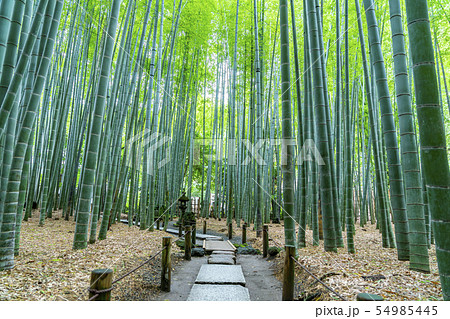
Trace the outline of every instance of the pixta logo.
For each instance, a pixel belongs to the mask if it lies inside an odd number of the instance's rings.
[[[230,167],[238,163],[241,165],[248,165],[254,161],[260,166],[264,166],[268,165],[263,153],[264,147],[272,148],[281,146],[281,165],[287,165],[287,151],[288,147],[297,147],[297,139],[259,139],[253,143],[247,139],[229,139],[225,140],[221,139],[195,139],[194,144],[194,163],[201,166],[203,162],[201,159],[202,155],[201,150],[203,146],[203,155],[205,161],[214,161],[225,160]],[[313,139],[307,139],[299,151],[295,159],[296,165],[301,165],[305,162],[315,162],[319,165],[326,165]]]
[[[135,161],[134,166],[140,165],[142,159],[145,151],[147,154],[145,162],[142,162],[143,168],[147,173],[147,175],[154,175],[156,169],[160,169],[165,165],[170,162],[170,145],[171,139],[167,136],[157,133],[150,134],[149,129],[135,135],[125,143],[126,167],[133,167],[133,160]]]

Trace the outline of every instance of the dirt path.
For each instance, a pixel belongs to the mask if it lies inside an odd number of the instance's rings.
[[[171,291],[161,293],[156,300],[161,301],[186,301],[202,264],[207,264],[207,256],[204,257],[193,257],[191,261],[183,261],[178,264],[172,274]]]
[[[237,264],[241,264],[246,281],[246,286],[249,290],[250,297],[251,301],[281,301],[282,291],[282,283],[276,279],[275,274],[269,262],[261,256],[245,255],[238,255],[237,260]]]

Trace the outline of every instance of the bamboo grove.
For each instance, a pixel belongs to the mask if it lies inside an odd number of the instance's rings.
[[[32,218],[45,228],[46,218],[61,218],[75,222],[73,249],[82,249],[108,236],[108,230],[126,214],[129,226],[152,232],[156,221],[178,217],[177,202],[184,191],[190,197],[199,197],[201,205],[200,219],[223,218],[229,224],[252,224],[259,237],[264,223],[284,223],[286,246],[300,249],[308,244],[317,245],[323,240],[325,251],[332,253],[343,247],[352,255],[359,249],[354,229],[372,223],[379,229],[383,248],[396,249],[399,260],[409,261],[410,269],[429,273],[428,249],[435,245],[444,299],[450,299],[450,212],[448,142],[445,131],[450,127],[450,98],[446,71],[450,64],[450,49],[445,34],[450,34],[450,5],[438,0],[381,1],[255,0],[228,1],[196,0],[13,0],[0,2],[0,270],[11,269],[20,250],[21,223]],[[312,229],[313,241],[307,244],[306,229]]]

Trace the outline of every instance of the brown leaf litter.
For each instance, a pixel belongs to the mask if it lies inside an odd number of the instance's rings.
[[[138,227],[132,227],[119,223],[113,225],[107,235],[107,239],[89,245],[85,250],[72,250],[75,222],[62,220],[46,219],[44,227],[38,227],[38,217],[22,224],[20,253],[15,259],[15,267],[11,270],[0,272],[0,300],[87,300],[91,270],[102,268],[108,268],[113,269],[115,279],[134,268],[160,250],[162,246],[162,237],[169,236],[166,232],[158,231],[140,231]],[[112,300],[131,300],[126,297],[132,294],[133,285],[140,283],[140,289],[145,283],[145,288],[140,299],[151,300],[160,292],[158,288],[160,277],[160,255],[148,264],[116,284],[112,294]],[[176,245],[172,245],[172,252],[180,251]],[[173,268],[176,264],[176,257],[171,264]],[[39,212],[33,212],[36,217]]]
[[[168,234],[160,231],[141,231],[136,227],[130,227],[124,224],[113,224],[108,234],[108,239],[90,245],[84,250],[72,250],[75,223],[70,221],[47,219],[44,227],[38,227],[38,220],[34,219],[23,223],[20,255],[16,257],[15,266],[12,270],[0,272],[0,300],[87,300],[87,291],[91,270],[99,268],[110,268],[114,270],[114,278],[121,276],[161,249],[162,238]],[[367,225],[363,229],[356,224],[355,244],[356,254],[348,254],[346,248],[339,248],[337,253],[325,253],[322,240],[319,246],[312,246],[312,231],[307,229],[307,247],[298,250],[298,259],[307,269],[348,300],[355,300],[358,292],[379,294],[387,300],[442,300],[442,296],[434,246],[429,250],[431,273],[427,274],[409,270],[409,263],[397,260],[396,249],[386,249],[381,247],[381,235],[374,225]],[[160,255],[151,262],[118,283],[112,293],[113,300],[154,300],[159,293],[160,267]],[[296,266],[296,298],[303,300],[336,300],[339,299],[298,266]],[[284,230],[282,224],[269,224],[269,237],[284,246]],[[226,221],[209,218],[207,222],[207,229],[227,234]],[[253,226],[247,227],[247,242],[262,251],[262,238],[257,238]],[[270,261],[278,279],[282,279],[283,253]],[[179,248],[173,244],[172,268],[176,270],[176,265],[182,258]],[[241,236],[241,231],[233,221],[233,236]],[[198,220],[197,229],[201,233],[202,221]]]
[[[406,301],[435,300],[443,300],[442,296],[434,244],[429,251],[431,273],[426,274],[409,269],[409,262],[397,260],[397,250],[382,248],[380,232],[372,225],[368,224],[363,228],[355,224],[355,254],[349,254],[346,247],[338,249],[338,253],[328,253],[324,251],[322,240],[319,246],[312,246],[312,231],[307,228],[307,247],[298,250],[298,259],[302,265],[338,293],[348,300],[356,300],[356,295],[363,292],[381,295],[386,300]],[[301,268],[296,264],[296,298],[302,300],[341,300],[329,291]],[[279,224],[269,224],[269,237],[275,240],[277,244],[284,245],[284,234],[283,223]],[[276,271],[277,279],[282,280],[284,253],[281,253],[271,262]],[[252,246],[262,250],[262,239],[256,237],[252,227],[248,227],[247,237]],[[226,221],[220,221],[208,219],[208,228],[226,233]],[[241,235],[234,222],[233,234]],[[274,242],[270,241],[269,246],[275,246]],[[344,243],[346,243],[346,235],[344,231]]]

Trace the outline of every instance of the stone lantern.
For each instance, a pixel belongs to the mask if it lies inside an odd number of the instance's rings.
[[[181,215],[180,226],[181,228],[181,225],[186,226],[191,226],[192,232],[192,240],[194,246],[195,244],[195,237],[196,233],[195,229],[196,223],[195,213],[191,211],[193,210],[192,209],[188,209],[188,202],[191,200],[185,195],[187,194],[183,191],[182,195],[179,199],[179,207],[181,211]]]
[[[179,205],[180,210],[181,210],[182,216],[183,218],[187,208],[187,203],[190,201],[188,197],[187,197],[185,192],[183,190],[182,196],[178,199]]]
[[[178,200],[178,206],[180,210],[180,215],[178,223],[179,229],[179,237],[183,236],[182,235],[182,231],[184,224],[187,206],[188,201],[189,203],[189,198],[187,197],[185,192],[183,191],[182,195]]]

